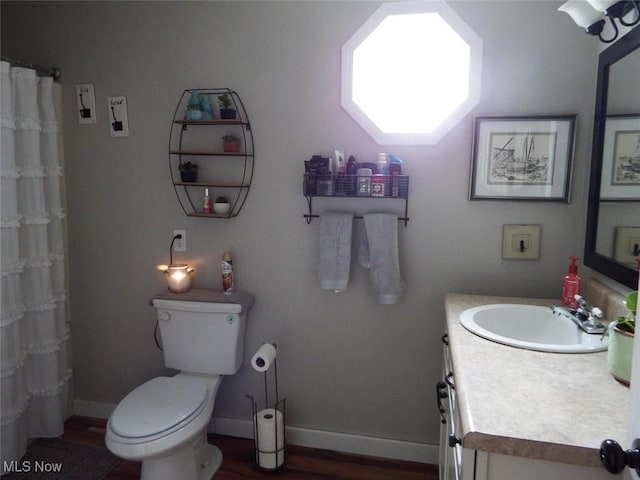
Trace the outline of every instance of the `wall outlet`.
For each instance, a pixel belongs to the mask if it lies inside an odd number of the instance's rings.
[[[173,242],[173,251],[178,252],[186,252],[187,248],[186,230],[182,230],[174,229],[173,232],[173,236],[181,235],[181,238],[177,239]]]
[[[540,255],[541,229],[540,225],[503,225],[503,234],[502,259],[515,259],[534,260],[538,259]]]
[[[640,227],[616,227],[615,232],[614,260],[627,265],[635,265],[636,260],[640,255]]]

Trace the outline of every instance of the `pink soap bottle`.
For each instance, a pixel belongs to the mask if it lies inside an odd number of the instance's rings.
[[[579,294],[580,278],[577,273],[578,269],[576,262],[578,258],[577,256],[570,256],[571,261],[567,275],[563,278],[562,301],[563,305],[572,309],[577,309],[578,305],[575,299],[575,295]]]

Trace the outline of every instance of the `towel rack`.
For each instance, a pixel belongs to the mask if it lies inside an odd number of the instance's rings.
[[[358,195],[348,187],[351,185],[357,185],[358,175],[324,175],[304,174],[303,185],[303,192],[308,204],[308,213],[303,215],[306,220],[307,224],[311,224],[314,217],[319,219],[320,215],[313,213],[313,197],[351,198],[385,200],[398,200],[404,202],[404,217],[398,217],[398,221],[404,222],[405,229],[409,221],[408,208],[409,177],[406,175],[384,175],[385,192],[385,196]],[[363,219],[364,215],[353,215],[357,219]]]
[[[307,224],[311,223],[313,218],[320,218],[320,214],[306,214],[302,216],[306,219]],[[398,221],[404,222],[404,226],[406,227],[408,222],[410,218],[406,216],[404,217],[398,217]],[[354,215],[353,218],[356,219],[362,219],[365,217],[361,215]]]

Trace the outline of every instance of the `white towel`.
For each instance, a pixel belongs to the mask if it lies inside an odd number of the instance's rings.
[[[318,272],[321,288],[327,290],[333,290],[337,293],[346,289],[349,280],[351,257],[351,242],[353,218],[352,214],[333,212],[326,212],[321,215],[320,223],[319,244],[320,255]]]
[[[361,232],[358,248],[358,259],[360,264],[370,270],[370,278],[379,304],[396,304],[407,286],[400,274],[397,232],[398,224],[398,216],[390,214],[366,214],[364,218],[364,227]]]

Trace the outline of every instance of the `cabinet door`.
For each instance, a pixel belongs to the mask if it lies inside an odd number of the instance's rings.
[[[440,436],[440,480],[462,480],[462,448],[460,442],[460,424],[457,409],[455,386],[453,376],[453,367],[451,361],[447,344],[443,341],[443,352],[444,356],[443,367],[443,381],[439,383],[439,392],[446,392],[446,396],[442,395],[439,402],[444,410],[444,418],[446,423],[441,423]]]

